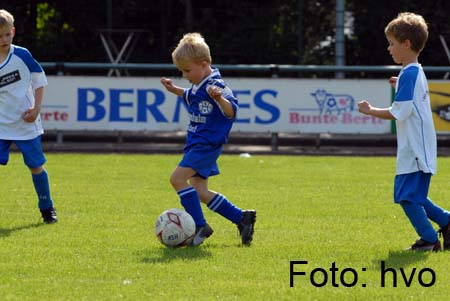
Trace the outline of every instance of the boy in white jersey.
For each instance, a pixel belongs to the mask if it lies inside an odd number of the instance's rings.
[[[187,134],[183,158],[170,177],[170,183],[176,191],[184,208],[193,218],[196,224],[196,233],[190,245],[197,246],[213,233],[212,228],[206,223],[201,206],[200,201],[206,204],[208,208],[226,218],[237,225],[243,245],[250,245],[253,238],[256,210],[242,210],[234,205],[223,195],[208,189],[208,177],[220,174],[217,161],[222,149],[223,144],[227,143],[229,131],[235,118],[238,107],[238,103],[231,90],[222,79],[219,70],[211,67],[211,58],[209,48],[201,35],[197,33],[187,33],[181,40],[172,54],[173,62],[191,84],[191,88],[185,89],[174,85],[171,79],[162,78],[161,82],[168,91],[182,98],[187,105],[190,121]]]
[[[396,120],[397,134],[397,151],[396,174],[394,184],[394,201],[400,204],[420,238],[407,250],[422,251],[441,251],[441,245],[437,234],[429,220],[438,224],[444,240],[444,249],[450,250],[450,233],[449,229],[450,213],[433,203],[428,197],[428,193],[431,176],[436,173],[437,149],[436,135],[431,112],[427,80],[421,66],[418,62],[418,57],[425,45],[428,35],[428,27],[422,16],[411,13],[401,13],[385,27],[385,34],[389,43],[388,50],[395,63],[402,65],[402,69],[398,77],[392,77],[389,81],[395,88],[396,92],[394,102],[390,108],[377,108],[372,106],[365,100],[358,103],[359,111],[365,114],[388,120]]]
[[[50,224],[58,221],[50,192],[48,175],[43,166],[46,161],[41,145],[41,137],[43,130],[39,114],[41,107],[44,87],[47,83],[43,69],[33,58],[28,50],[12,44],[15,33],[14,20],[13,16],[5,10],[0,10],[0,165],[6,165],[9,159],[9,149],[13,142],[22,153],[24,162],[31,171],[34,187],[38,197],[38,204],[44,223]]]

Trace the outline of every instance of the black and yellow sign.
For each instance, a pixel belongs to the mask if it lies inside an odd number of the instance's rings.
[[[433,113],[433,118],[435,126],[437,132],[450,132],[450,82],[438,82],[434,83],[430,82],[429,87],[430,99],[431,109]]]

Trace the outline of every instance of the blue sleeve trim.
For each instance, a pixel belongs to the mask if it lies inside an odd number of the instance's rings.
[[[39,72],[37,73],[43,72],[43,70],[40,64],[33,58],[31,54],[26,48],[15,46],[14,49],[14,54],[22,60],[31,72]]]
[[[418,75],[419,69],[418,67],[411,67],[407,69],[406,69],[399,79],[398,88],[395,98],[395,101],[409,101],[413,100],[415,86]]]
[[[189,101],[190,103],[189,99],[189,95],[190,89],[185,88],[183,92],[183,98],[184,102],[188,105],[190,104]]]

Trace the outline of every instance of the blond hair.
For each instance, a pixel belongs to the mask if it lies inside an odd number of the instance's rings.
[[[174,64],[178,66],[180,62],[183,62],[187,60],[191,60],[195,63],[200,63],[205,61],[210,64],[212,63],[212,60],[209,47],[200,33],[186,33],[183,37],[179,42],[176,48],[172,53],[172,59]]]
[[[0,12],[0,27],[2,27],[7,26],[11,28],[14,27],[14,17],[7,11],[3,9],[1,9]]]
[[[409,40],[411,44],[411,49],[419,54],[422,51],[428,38],[428,27],[426,22],[422,16],[417,14],[406,12],[401,13],[386,26],[385,31],[385,36],[393,36],[397,41],[402,42]]]

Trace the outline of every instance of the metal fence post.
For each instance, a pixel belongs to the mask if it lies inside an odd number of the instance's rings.
[[[278,149],[278,133],[276,132],[272,133],[271,134],[271,150],[273,151],[277,151]]]

